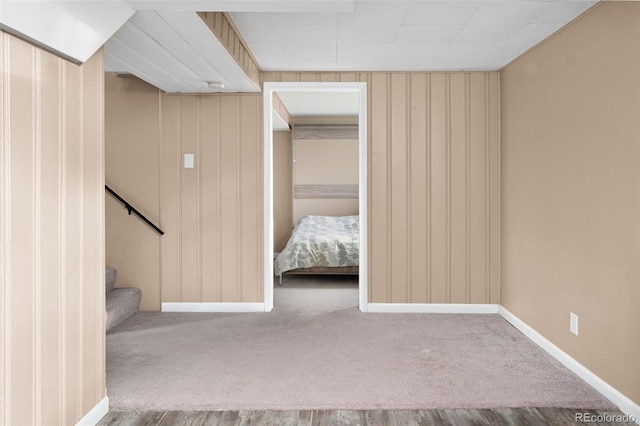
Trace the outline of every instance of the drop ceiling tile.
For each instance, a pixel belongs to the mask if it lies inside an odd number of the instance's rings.
[[[303,37],[300,37],[296,39],[291,39],[281,44],[285,57],[289,60],[293,58],[314,60],[312,59],[318,59],[324,61],[335,61],[336,55],[336,46],[334,41],[328,40],[315,40],[307,39]]]
[[[403,22],[402,26],[423,25],[459,25],[467,23],[482,4],[478,1],[429,1],[423,2],[417,1],[413,1],[409,7]]]
[[[456,40],[478,44],[501,42],[512,37],[524,26],[535,22],[548,8],[550,3],[546,2],[533,2],[527,1],[513,2],[488,1],[483,3],[478,10],[460,33]]]
[[[341,70],[358,71],[378,71],[383,69],[392,46],[392,45],[377,44],[375,45],[343,45],[339,46],[338,51],[337,69]]]
[[[338,14],[338,27],[344,27],[369,28],[394,27],[400,26],[404,20],[410,1],[358,1],[356,4],[355,12],[344,12]]]
[[[278,27],[279,40],[282,42],[290,41],[290,39],[302,39],[309,42],[330,42],[335,44],[336,40],[336,26],[316,25],[287,25]]]
[[[548,10],[549,6],[556,3],[547,1],[535,1],[517,0],[515,1],[483,1],[478,9],[469,22],[482,22],[488,25],[501,25],[508,21],[515,21],[521,23],[533,23],[541,15]]]
[[[534,23],[536,24],[531,24],[524,27],[511,39],[506,42],[505,45],[512,46],[528,45],[533,46],[540,42],[550,35],[554,33],[563,26],[555,23],[551,24],[545,23],[546,24]]]
[[[563,25],[575,18],[597,3],[597,1],[564,1],[558,2],[549,5],[548,9],[537,18],[536,23],[543,24],[559,24]]]
[[[445,45],[454,40],[463,28],[463,25],[429,25],[427,26],[407,26],[400,27],[398,34],[395,40],[395,44],[402,45],[414,46],[417,45]]]
[[[400,27],[361,28],[340,26],[338,29],[337,39],[340,44],[378,44],[395,42]]]
[[[277,28],[272,23],[270,19],[270,14],[262,13],[237,12],[231,14],[232,19],[240,31],[245,41],[249,43],[254,42],[276,42],[280,40],[280,36]]]
[[[342,116],[347,115],[357,115],[359,106],[359,101],[357,93],[330,93],[319,94],[317,101],[318,107],[318,113],[321,115],[338,115]]]
[[[269,18],[272,24],[277,27],[279,26],[296,25],[322,25],[335,26],[337,25],[338,15],[337,13],[270,13]]]
[[[430,57],[435,57],[443,55],[446,50],[447,46],[446,44],[412,45],[394,45],[390,49],[386,59],[386,65],[393,67],[388,70],[402,70],[402,67],[411,65],[411,70],[415,70],[418,63],[421,63],[421,58]]]
[[[288,64],[290,64],[288,70],[291,71],[336,71],[336,61],[334,60],[321,59],[304,57],[304,58],[291,57],[287,57]],[[282,67],[277,69],[266,70],[268,71],[282,71]]]
[[[451,59],[456,58],[460,58],[462,59],[480,56],[494,56],[500,52],[504,47],[502,43],[483,44],[469,43],[456,41],[448,46],[445,52],[443,52],[443,56]]]
[[[257,59],[264,70],[271,69],[276,69],[284,64],[288,64],[284,52],[280,43],[252,43],[252,52]]]
[[[284,91],[282,92],[276,92],[287,108],[291,116],[295,117],[312,116],[354,116],[358,114],[359,108],[359,101],[357,93],[331,92],[294,92]]]

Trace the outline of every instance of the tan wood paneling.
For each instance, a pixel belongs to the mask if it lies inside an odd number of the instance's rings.
[[[276,93],[273,93],[273,97],[272,101],[273,109],[283,120],[286,123],[290,126],[292,122],[292,119],[288,110],[285,105]]]
[[[250,50],[246,45],[235,25],[226,12],[197,12],[200,17],[219,40],[226,49],[257,87],[260,87],[260,68],[257,62],[253,57]]]
[[[218,277],[220,266],[220,251],[223,249],[220,244],[220,224],[218,212],[220,208],[220,159],[219,152],[220,146],[219,131],[219,97],[201,97],[200,102],[200,107],[206,119],[199,120],[199,134],[206,139],[206,143],[201,143],[199,150],[199,155],[201,198],[200,228],[201,248],[201,276],[203,280],[208,280],[209,285],[202,285],[201,290],[202,300],[219,300],[220,283]]]
[[[136,78],[123,78],[107,72],[105,100],[106,108],[105,126],[106,150],[105,155],[106,183],[154,223],[162,228],[159,218],[159,175],[160,171],[159,156],[159,96],[158,89]],[[159,256],[161,236],[134,215],[130,216],[125,207],[108,193],[105,198],[106,208],[106,261],[108,266],[115,267],[118,271],[117,287],[136,287],[142,290],[141,311],[152,311],[160,309],[160,267]]]
[[[162,302],[181,300],[181,230],[180,207],[182,154],[179,142],[180,132],[180,104],[181,98],[177,96],[168,96],[160,95],[160,171],[159,186],[160,208],[159,216],[161,225],[165,233],[160,240],[160,293]]]
[[[433,303],[450,303],[450,261],[449,228],[450,203],[449,194],[449,149],[450,143],[449,74],[431,75],[430,100],[429,98],[430,110],[431,135],[430,176],[428,176],[430,216],[429,230],[430,240],[430,269],[429,273],[430,291],[429,301]]]
[[[292,144],[292,133],[289,131],[277,131],[273,133],[273,188],[274,224],[274,252],[279,252],[283,250],[290,236],[293,225],[292,210],[293,155]]]
[[[180,296],[182,302],[199,302],[200,283],[198,281],[200,263],[199,242],[200,235],[199,231],[200,195],[200,182],[198,178],[201,168],[198,149],[200,144],[198,130],[199,107],[197,96],[190,97],[181,97],[181,105],[179,129],[180,159],[182,159],[184,154],[190,153],[195,155],[195,166],[192,170],[181,167],[180,192],[180,207],[181,231],[180,235],[181,259]]]
[[[370,89],[371,103],[369,111],[371,126],[369,137],[369,156],[370,176],[368,200],[368,219],[371,226],[368,234],[370,259],[369,301],[390,301],[392,281],[389,252],[390,242],[390,230],[389,226],[390,206],[389,196],[391,192],[389,187],[390,173],[389,161],[391,157],[389,151],[389,126],[388,119],[389,105],[388,93],[389,75],[381,74],[373,74]]]
[[[240,236],[241,240],[240,257],[237,268],[243,272],[240,277],[241,289],[238,300],[242,301],[246,300],[259,301],[263,298],[262,274],[263,234],[262,226],[263,216],[262,212],[263,200],[263,171],[262,114],[262,105],[260,96],[239,97],[238,114],[242,117],[246,117],[239,127],[240,156],[239,161],[240,187],[240,203],[238,207],[240,216]]]
[[[238,115],[238,97],[223,97],[220,101],[220,132],[222,141],[228,141],[221,145],[220,155],[221,159],[220,167],[221,181],[221,201],[219,213],[221,225],[222,223],[220,238],[221,246],[220,279],[221,289],[220,302],[232,302],[239,301],[238,297],[241,287],[239,265],[240,235],[240,221],[238,208],[240,203],[239,173],[240,175],[239,136],[240,119]]]
[[[389,303],[407,303],[410,299],[410,283],[408,279],[408,245],[410,241],[408,225],[408,195],[411,183],[408,179],[408,174],[410,170],[408,166],[409,145],[408,136],[408,111],[407,106],[410,94],[409,74],[391,74],[387,87],[390,103],[387,109],[389,121],[387,142],[389,157],[387,161],[389,173],[388,214],[390,247],[387,256],[390,260],[390,270],[392,275],[388,292],[390,296]]]
[[[161,159],[160,182],[160,218],[168,233],[161,238],[161,260],[162,302],[259,302],[262,298],[261,254],[262,250],[262,150],[260,97],[256,95],[184,96],[161,95],[161,126],[160,145]],[[182,160],[184,153],[194,153],[196,160],[195,169],[183,169]]]
[[[263,73],[264,81],[364,81],[368,83],[369,189],[370,302],[443,303],[497,303],[499,269],[499,131],[499,87],[497,73]],[[234,301],[254,302],[262,300],[261,246],[262,166],[261,108],[259,95],[160,95],[160,220],[167,233],[161,240],[161,264],[162,302],[199,301]],[[196,169],[182,169],[182,155],[186,146],[196,154]]]
[[[497,303],[499,284],[499,94],[498,73],[321,73],[263,72],[263,81],[364,81],[368,82],[369,186],[369,301],[383,303]]]
[[[104,327],[104,72],[102,50],[81,66],[74,65],[14,37],[0,32],[2,71],[0,95],[2,129],[0,186],[2,237],[2,343],[1,347],[2,409],[0,416],[2,424],[74,424],[105,396]]]
[[[428,296],[429,290],[429,257],[428,246],[429,236],[428,232],[429,212],[427,200],[428,192],[428,186],[422,183],[428,181],[427,177],[429,173],[429,136],[428,95],[430,77],[426,74],[411,75],[411,98],[410,102],[409,131],[410,144],[408,148],[410,153],[409,168],[409,178],[412,183],[409,192],[409,220],[411,224],[409,269],[408,273],[411,286],[411,292],[410,303],[425,303],[429,300]]]

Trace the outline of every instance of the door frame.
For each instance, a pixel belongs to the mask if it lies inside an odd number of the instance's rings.
[[[266,313],[273,309],[274,262],[273,179],[273,123],[272,119],[273,99],[273,92],[295,91],[300,92],[342,92],[357,93],[359,100],[358,128],[359,136],[359,208],[360,224],[359,277],[359,309],[363,312],[368,312],[368,232],[367,191],[368,173],[367,166],[368,162],[367,143],[367,86],[365,82],[265,82],[263,87],[264,167],[264,203],[263,208],[264,250],[263,265],[264,297],[264,308]]]

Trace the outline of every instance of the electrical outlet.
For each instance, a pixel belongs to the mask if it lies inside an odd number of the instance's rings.
[[[578,333],[578,316],[572,312],[570,312],[570,332],[576,335],[577,337]]]

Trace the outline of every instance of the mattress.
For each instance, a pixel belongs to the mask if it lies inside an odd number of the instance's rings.
[[[359,265],[359,216],[354,214],[349,216],[306,216],[300,219],[295,227],[285,248],[277,257],[274,263],[275,274],[280,275],[286,272],[298,269],[322,267],[323,268],[353,267]]]

